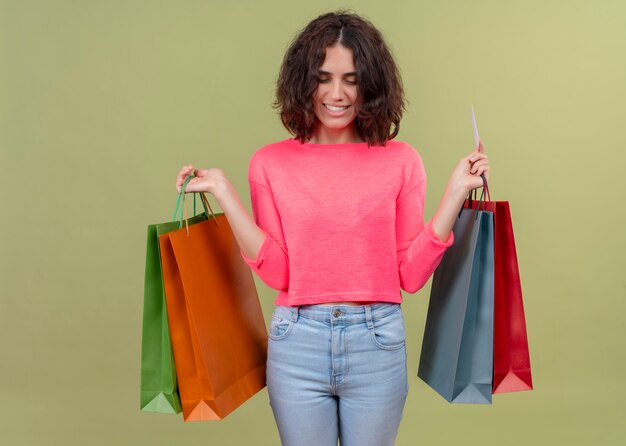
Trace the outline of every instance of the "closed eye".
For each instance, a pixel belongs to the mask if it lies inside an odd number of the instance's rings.
[[[351,85],[357,85],[356,74],[355,72],[343,73],[342,78],[346,84]],[[331,81],[332,77],[332,73],[328,72],[329,71],[319,70],[318,81],[320,83],[327,83]]]

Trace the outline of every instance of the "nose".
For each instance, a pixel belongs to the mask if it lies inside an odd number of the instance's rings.
[[[331,89],[331,98],[334,100],[339,100],[343,99],[342,81],[333,81]]]

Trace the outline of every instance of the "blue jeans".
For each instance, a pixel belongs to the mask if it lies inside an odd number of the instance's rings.
[[[271,406],[277,423],[282,444],[286,446],[336,446],[338,438],[342,446],[381,446],[394,444],[408,391],[404,321],[399,304],[379,303],[365,306],[327,305],[312,305],[297,307],[276,306],[270,324],[267,369],[267,382]]]

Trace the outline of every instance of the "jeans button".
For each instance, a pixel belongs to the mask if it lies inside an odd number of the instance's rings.
[[[336,318],[342,316],[343,314],[344,313],[340,310],[336,309],[337,310],[334,310],[333,316]]]

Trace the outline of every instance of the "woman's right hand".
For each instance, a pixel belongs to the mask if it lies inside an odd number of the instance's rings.
[[[194,169],[192,165],[186,165],[181,168],[176,179],[176,188],[179,192],[186,179],[193,173],[194,177],[187,183],[186,192],[209,192],[214,196],[227,218],[236,239],[244,254],[251,259],[256,259],[267,234],[256,225],[255,221],[243,205],[235,189],[222,170],[217,168],[203,169]],[[286,288],[287,284],[279,283],[280,289]]]
[[[203,169],[194,169],[191,164],[182,167],[178,174],[176,181],[176,188],[179,193],[181,188],[181,187],[188,177],[193,173],[194,177],[188,183],[185,190],[187,192],[208,192],[214,195],[220,188],[220,186],[226,184],[227,180],[223,171],[217,168]]]

